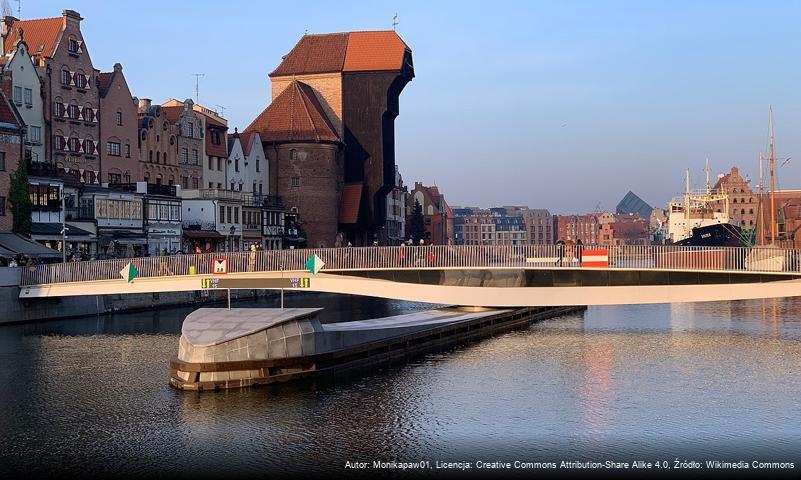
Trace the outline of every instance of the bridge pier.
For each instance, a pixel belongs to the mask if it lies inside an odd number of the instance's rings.
[[[202,308],[189,315],[184,322],[177,357],[170,362],[170,384],[182,390],[214,390],[280,382],[383,363],[526,326],[536,321],[582,310],[586,307],[536,307],[495,309],[479,307],[448,307],[376,319],[337,323],[322,324],[316,316],[322,309],[315,308],[255,309],[224,309]]]

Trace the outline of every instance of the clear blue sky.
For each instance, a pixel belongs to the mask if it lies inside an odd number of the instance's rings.
[[[396,127],[397,159],[406,184],[436,182],[451,204],[484,205],[525,204],[561,213],[611,209],[630,188],[653,205],[661,205],[683,189],[683,170],[690,167],[694,185],[701,186],[704,160],[708,156],[715,173],[736,165],[758,183],[758,152],[766,150],[767,110],[773,104],[778,153],[794,158],[778,172],[781,188],[801,188],[801,2],[674,1],[658,2],[464,2],[361,2],[131,1],[22,2],[22,18],[58,16],[63,8],[74,8],[84,16],[83,33],[95,66],[105,72],[120,61],[135,96],[158,100],[194,97],[194,72],[202,72],[200,101],[208,106],[223,105],[231,127],[244,128],[269,102],[269,73],[304,33],[391,28],[393,14],[399,12],[398,31],[412,49],[417,77],[403,91]]]

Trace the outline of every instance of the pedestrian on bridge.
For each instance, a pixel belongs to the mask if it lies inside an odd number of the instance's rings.
[[[564,240],[560,239],[556,242],[558,259],[555,263],[555,265],[557,265],[561,267],[563,264],[563,260],[565,252],[565,244]]]
[[[577,239],[576,244],[576,253],[578,261],[578,265],[580,268],[582,264],[583,250],[584,247],[582,242],[581,239]]]

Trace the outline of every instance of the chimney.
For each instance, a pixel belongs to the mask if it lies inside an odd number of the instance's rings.
[[[150,109],[151,107],[151,99],[147,98],[143,98],[139,100],[139,108],[142,110],[146,111]]]
[[[77,28],[79,28],[79,24],[83,19],[77,11],[66,9],[62,13],[64,20],[66,26],[71,24]]]

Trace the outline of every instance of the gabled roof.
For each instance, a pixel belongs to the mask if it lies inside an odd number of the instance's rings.
[[[19,113],[13,105],[9,102],[7,97],[4,92],[0,91],[0,129],[18,131],[24,124]]]
[[[344,184],[340,201],[340,206],[339,210],[338,223],[343,224],[354,224],[358,223],[359,213],[361,202],[363,187],[363,183]]]
[[[179,117],[184,110],[184,105],[174,106],[166,106],[162,105],[161,108],[163,114],[168,121],[172,124],[176,124]]]
[[[108,88],[109,88],[113,80],[114,72],[103,72],[98,75],[99,88],[98,89],[101,97],[105,97],[108,92]]]
[[[245,133],[252,132],[259,132],[262,142],[325,142],[342,143],[313,91],[309,86],[301,82],[292,81],[278,97],[245,129]]]
[[[9,29],[9,33],[4,41],[4,51],[7,52],[11,50],[18,38],[18,29],[23,28],[23,38],[28,45],[31,56],[37,56],[52,57],[56,49],[61,32],[64,26],[64,17],[49,18],[13,21]]]
[[[254,144],[254,139],[258,136],[258,132],[245,132],[240,135],[240,140],[242,147],[244,155],[249,155]]]
[[[378,71],[400,71],[403,65],[405,51],[411,51],[394,30],[371,31],[336,33],[316,35],[304,35],[295,46],[283,59],[281,63],[269,76],[276,76],[337,72]]]

